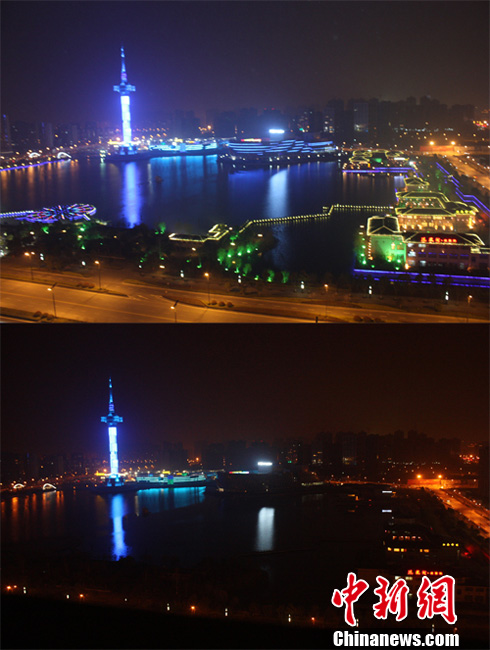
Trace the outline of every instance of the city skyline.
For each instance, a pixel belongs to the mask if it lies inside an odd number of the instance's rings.
[[[283,109],[288,106],[325,104],[331,98],[377,97],[388,102],[429,95],[446,104],[474,104],[480,107],[488,106],[488,5],[482,2],[419,2],[402,1],[393,3],[373,2],[117,2],[2,2],[3,111],[13,120],[45,120],[55,122],[85,120],[118,122],[119,103],[111,88],[119,79],[121,45],[125,46],[128,77],[138,88],[132,109],[135,124],[152,113],[194,109],[202,118],[207,109],[229,110],[241,106]],[[471,47],[454,47],[463,37],[463,25],[471,29]]]
[[[124,446],[181,442],[185,447],[195,442],[243,439],[310,438],[323,431],[351,431],[385,435],[398,430],[415,430],[434,438],[459,438],[464,442],[486,442],[488,438],[488,340],[486,327],[432,326],[366,327],[339,327],[317,328],[278,326],[203,326],[197,334],[187,326],[167,327],[162,334],[157,326],[78,326],[74,328],[29,328],[18,325],[3,327],[2,353],[3,391],[2,441],[4,451],[32,451],[48,453],[59,451],[107,451],[107,431],[100,422],[100,414],[107,410],[107,378],[112,377],[115,404],[124,421],[119,430],[121,454]],[[30,407],[18,410],[23,401]]]

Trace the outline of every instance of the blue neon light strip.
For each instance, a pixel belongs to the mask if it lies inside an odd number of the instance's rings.
[[[38,163],[34,163],[26,165],[12,167],[4,168],[0,169],[0,173],[2,171],[6,171],[22,169],[26,169],[43,165],[62,162],[65,162],[69,159],[56,159],[58,160],[47,161]]]
[[[436,284],[443,284],[445,279],[450,279],[460,286],[490,288],[490,278],[479,276],[465,276],[445,274],[436,274],[401,271],[390,271],[370,269],[362,269],[354,268],[353,270],[354,274],[368,274],[372,275],[389,274],[396,276],[409,276],[417,278],[421,276],[424,278],[428,278],[432,277],[436,278]],[[473,280],[482,284],[466,284],[458,283],[457,280]],[[428,284],[432,284],[431,280],[422,280],[422,283]],[[441,281],[437,282],[440,277]]]
[[[403,173],[407,172],[412,171],[412,167],[396,167],[394,168],[384,167],[378,168],[380,167],[376,168],[363,170],[349,170],[345,169],[341,171],[344,173],[372,173],[393,172],[398,172]]]
[[[464,201],[468,201],[472,202],[488,214],[490,214],[490,208],[481,202],[479,198],[473,195],[467,195],[463,194],[460,188],[460,182],[458,179],[452,178],[453,185],[455,186],[455,191],[459,198],[460,198]],[[448,176],[451,174],[446,170],[438,163],[435,165],[444,173]]]

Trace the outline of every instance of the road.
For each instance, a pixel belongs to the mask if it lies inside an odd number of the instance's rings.
[[[315,322],[317,317],[320,323],[325,323],[325,313],[329,314],[327,320],[338,322],[354,322],[359,315],[392,323],[467,322],[467,318],[425,314],[409,313],[364,307],[328,306],[279,298],[251,297],[213,293],[211,299],[225,304],[232,303],[232,307],[207,307],[208,295],[206,291],[193,291],[163,288],[149,285],[121,283],[116,287],[120,292],[124,291],[126,295],[115,295],[107,293],[57,286],[50,292],[47,285],[28,281],[2,278],[1,307],[6,310],[21,310],[30,315],[37,311],[54,314],[55,308],[57,318],[94,323],[286,323]],[[12,313],[7,311],[6,317],[14,317]]]
[[[227,309],[211,309],[180,303],[172,310],[175,301],[161,297],[162,292],[148,291],[139,287],[126,296],[121,296],[61,287],[55,287],[54,292],[55,298],[56,316],[60,318],[93,323],[99,322],[114,323],[195,323],[218,322],[222,323],[279,322],[302,322],[294,318],[281,318],[265,315],[250,314],[231,311]],[[52,295],[45,286],[28,282],[2,279],[2,308],[25,310],[32,312],[54,313]]]
[[[439,306],[439,311],[434,313],[435,301],[409,299],[397,302],[389,298],[368,300],[365,296],[334,292],[328,297],[318,287],[304,292],[256,286],[252,283],[241,287],[230,285],[230,281],[217,278],[210,283],[197,279],[182,280],[154,274],[145,276],[125,267],[117,269],[105,267],[101,275],[73,270],[54,272],[39,267],[30,269],[22,258],[4,259],[2,266],[1,293],[2,320],[30,317],[36,311],[54,314],[53,293],[57,317],[85,322],[135,323],[140,322],[197,322],[242,323],[285,322],[353,323],[358,321],[396,323],[488,322],[488,310],[486,304],[474,302],[470,306],[455,301]],[[92,290],[82,289],[80,285],[91,285]],[[27,312],[23,314],[11,313],[13,309]],[[176,309],[171,309],[177,301]]]
[[[472,160],[467,159],[464,155],[446,154],[447,159],[452,163],[459,173],[468,176],[482,186],[487,190],[490,190],[490,178],[487,170],[481,165]]]
[[[490,523],[489,512],[482,507],[474,503],[470,499],[451,490],[441,490],[436,493],[446,506],[450,506],[464,517],[480,528],[480,530],[485,537],[490,537]]]

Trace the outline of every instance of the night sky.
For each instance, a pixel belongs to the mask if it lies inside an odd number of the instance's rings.
[[[361,1],[194,2],[140,1],[29,2],[6,0],[1,1],[2,109],[12,120],[43,120],[57,123],[89,120],[119,122],[119,99],[111,87],[119,82],[121,42],[125,47],[129,82],[137,87],[132,97],[133,123],[174,109],[193,110],[204,119],[206,109],[256,108],[318,105],[322,107],[330,98],[377,98],[391,101],[428,95],[450,105],[457,103],[488,107],[489,85],[489,4],[482,1]]]
[[[206,326],[96,325],[64,326],[2,325],[2,450],[48,453],[80,450],[106,454],[106,431],[99,418],[108,411],[108,378],[112,375],[116,412],[125,419],[120,429],[120,447],[122,452],[136,442],[144,445],[166,441],[214,441],[234,439],[269,440],[280,437],[308,438],[322,431],[362,431],[384,434],[414,428],[433,437],[458,437],[467,441],[488,441],[489,386],[488,375],[489,342],[487,326],[420,326],[348,325]]]

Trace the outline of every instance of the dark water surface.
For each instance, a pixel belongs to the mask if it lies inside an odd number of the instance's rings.
[[[366,553],[378,549],[383,525],[380,514],[372,509],[350,511],[330,494],[315,494],[269,498],[266,505],[258,500],[228,499],[204,495],[204,488],[183,488],[174,491],[159,489],[103,496],[86,491],[67,490],[38,495],[26,495],[2,500],[2,537],[5,548],[20,547],[29,554],[60,546],[68,550],[80,550],[95,558],[118,559],[130,556],[159,566],[174,557],[182,566],[193,567],[204,559],[248,558],[268,573],[274,584],[282,589],[294,583],[294,590],[303,589],[308,593],[314,584],[317,592],[328,579],[344,580],[347,571],[366,562]]]
[[[217,222],[234,227],[240,226],[249,219],[278,218],[286,216],[321,213],[324,207],[335,203],[358,205],[390,205],[394,203],[394,190],[403,184],[403,176],[377,176],[342,174],[337,162],[316,162],[275,169],[258,169],[231,173],[218,167],[217,156],[180,158],[162,158],[126,163],[108,163],[93,159],[59,163],[0,173],[3,212],[49,207],[58,204],[89,203],[96,206],[98,218],[116,225],[131,227],[143,223],[151,227],[163,222],[169,231],[203,235]],[[349,273],[352,266],[354,235],[369,215],[365,212],[346,213],[324,221],[275,226],[273,230],[279,242],[269,261],[274,268],[322,274],[326,272]]]
[[[291,215],[321,212],[323,206],[335,203],[353,203],[393,204],[394,188],[402,184],[402,177],[369,177],[365,175],[342,175],[336,162],[315,162],[278,169],[261,169],[229,173],[218,166],[216,156],[180,158],[158,158],[128,163],[106,163],[95,159],[65,162],[0,173],[2,200],[2,212],[37,209],[58,204],[91,203],[97,207],[99,218],[131,227],[141,223],[151,226],[164,220],[170,232],[204,233],[217,222],[238,226],[252,218],[275,218]],[[163,179],[161,183],[156,182],[156,177]]]

